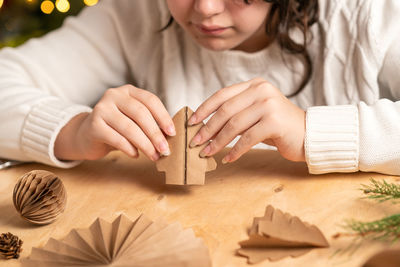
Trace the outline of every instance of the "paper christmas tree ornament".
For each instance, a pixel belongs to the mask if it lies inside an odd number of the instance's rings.
[[[65,208],[66,204],[66,191],[61,180],[54,174],[50,172],[41,170],[34,170],[23,175],[18,181],[14,188],[13,195],[13,202],[16,209],[24,219],[36,224],[48,224],[56,220],[61,215]]]
[[[201,158],[199,155],[200,151],[207,145],[207,143],[190,149],[189,145],[191,140],[198,131],[204,124],[200,123],[192,126],[188,126],[187,121],[194,112],[189,108],[184,106],[173,118],[176,130],[176,136],[172,137],[167,137],[171,152],[169,156],[160,158],[156,163],[157,170],[162,171],[166,173],[166,184],[186,185],[203,185],[205,181],[205,172],[216,169],[217,165],[215,161],[212,157],[206,158]]]
[[[301,221],[298,217],[285,213],[278,209],[274,209],[270,204],[266,209],[264,217],[258,217],[254,218],[253,224],[249,232],[249,239],[244,241],[239,242],[241,249],[238,250],[238,254],[247,257],[249,263],[257,263],[266,259],[274,261],[290,256],[297,257],[302,255],[317,247],[328,247],[329,245],[325,237],[317,227]]]
[[[201,239],[196,237],[191,229],[183,229],[179,223],[168,224],[152,221],[142,215],[133,221],[121,215],[110,224],[99,217],[88,229],[73,229],[63,240],[50,239],[43,248],[33,248],[30,256],[22,261],[22,266],[34,267],[83,266],[144,267],[163,267],[167,266],[182,267],[211,267],[208,250]]]

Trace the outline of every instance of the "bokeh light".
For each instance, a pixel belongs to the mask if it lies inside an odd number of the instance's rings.
[[[58,11],[64,13],[69,11],[70,7],[70,3],[66,0],[57,0],[56,3],[56,7]]]
[[[40,7],[42,12],[46,14],[51,14],[54,9],[54,5],[53,2],[49,1],[50,0],[46,0],[42,2]]]
[[[31,38],[34,38],[42,36],[48,32],[59,28],[67,17],[77,15],[83,8],[98,4],[102,0],[0,0],[0,49],[4,47],[16,47],[22,44]]]
[[[98,0],[84,0],[83,3],[84,1],[85,5],[90,6],[96,5],[98,2]]]

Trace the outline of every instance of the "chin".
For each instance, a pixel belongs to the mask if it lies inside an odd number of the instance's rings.
[[[231,44],[229,43],[225,40],[218,39],[210,40],[211,39],[205,40],[200,40],[196,39],[197,43],[203,47],[209,50],[216,51],[223,51],[230,50],[237,46],[236,44]]]

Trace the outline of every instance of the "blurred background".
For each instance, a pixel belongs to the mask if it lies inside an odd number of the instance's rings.
[[[23,43],[30,38],[40,36],[50,31],[59,27],[67,16],[76,15],[83,7],[96,5],[99,0],[0,0],[0,48],[7,46],[15,47]]]

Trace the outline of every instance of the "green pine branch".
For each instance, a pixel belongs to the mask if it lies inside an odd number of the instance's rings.
[[[400,214],[394,214],[378,220],[370,222],[364,222],[353,220],[347,223],[346,227],[352,230],[356,235],[367,238],[371,238],[375,240],[394,242],[398,241],[400,237]]]
[[[394,214],[375,221],[365,222],[354,220],[347,221],[344,227],[352,232],[350,233],[342,234],[338,234],[338,236],[345,235],[384,241],[395,242],[400,239],[400,213]],[[369,185],[362,185],[361,189],[366,196],[366,198],[377,200],[378,202],[382,202],[390,200],[394,201],[400,199],[400,184],[389,183],[384,180],[382,182],[371,179]]]
[[[371,184],[369,185],[362,185],[362,186],[361,190],[367,195],[367,198],[378,200],[379,202],[383,202],[388,200],[392,200],[394,201],[398,199],[400,199],[400,184],[390,183],[388,183],[384,180],[381,182],[374,180],[376,179],[371,179]]]

